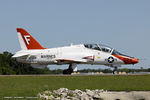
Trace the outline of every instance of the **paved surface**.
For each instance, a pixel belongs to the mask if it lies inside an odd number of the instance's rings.
[[[34,75],[36,74],[30,75],[0,75],[1,76],[115,76],[120,75],[125,76],[132,75],[130,76],[135,75],[150,75],[150,73],[137,73],[123,74],[119,74],[115,75],[111,73],[98,74],[88,73],[82,73],[78,74],[67,75],[59,74],[43,74],[39,75],[41,74]]]

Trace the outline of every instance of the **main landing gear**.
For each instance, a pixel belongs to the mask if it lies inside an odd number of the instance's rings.
[[[73,63],[69,64],[69,66],[67,70],[66,68],[63,72],[63,74],[68,74],[68,75],[74,72],[75,71],[77,71],[77,64]]]

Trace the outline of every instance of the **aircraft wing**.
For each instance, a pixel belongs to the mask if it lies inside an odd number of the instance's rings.
[[[66,59],[62,58],[64,59],[56,59],[56,61],[61,62],[69,62],[74,63],[72,62],[77,63],[81,63],[88,62],[86,61],[83,59],[84,60],[80,59]]]
[[[93,61],[93,56],[83,56],[85,57],[72,58],[72,57],[58,58],[56,60],[57,62],[61,62],[64,63],[62,62],[66,63],[64,62],[73,63],[85,63],[91,61]]]

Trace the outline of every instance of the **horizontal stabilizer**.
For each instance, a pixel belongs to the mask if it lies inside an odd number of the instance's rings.
[[[16,58],[20,57],[29,56],[29,54],[27,53],[18,53],[14,55],[13,54],[12,58]]]

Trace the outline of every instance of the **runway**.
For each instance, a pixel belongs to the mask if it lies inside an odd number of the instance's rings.
[[[150,75],[150,72],[141,72],[139,73],[133,73],[119,74],[105,73],[101,74],[93,73],[74,73],[70,75],[58,74],[34,74],[28,75],[30,74],[24,75],[0,75],[1,76],[132,76],[136,75],[134,76],[139,75]]]

